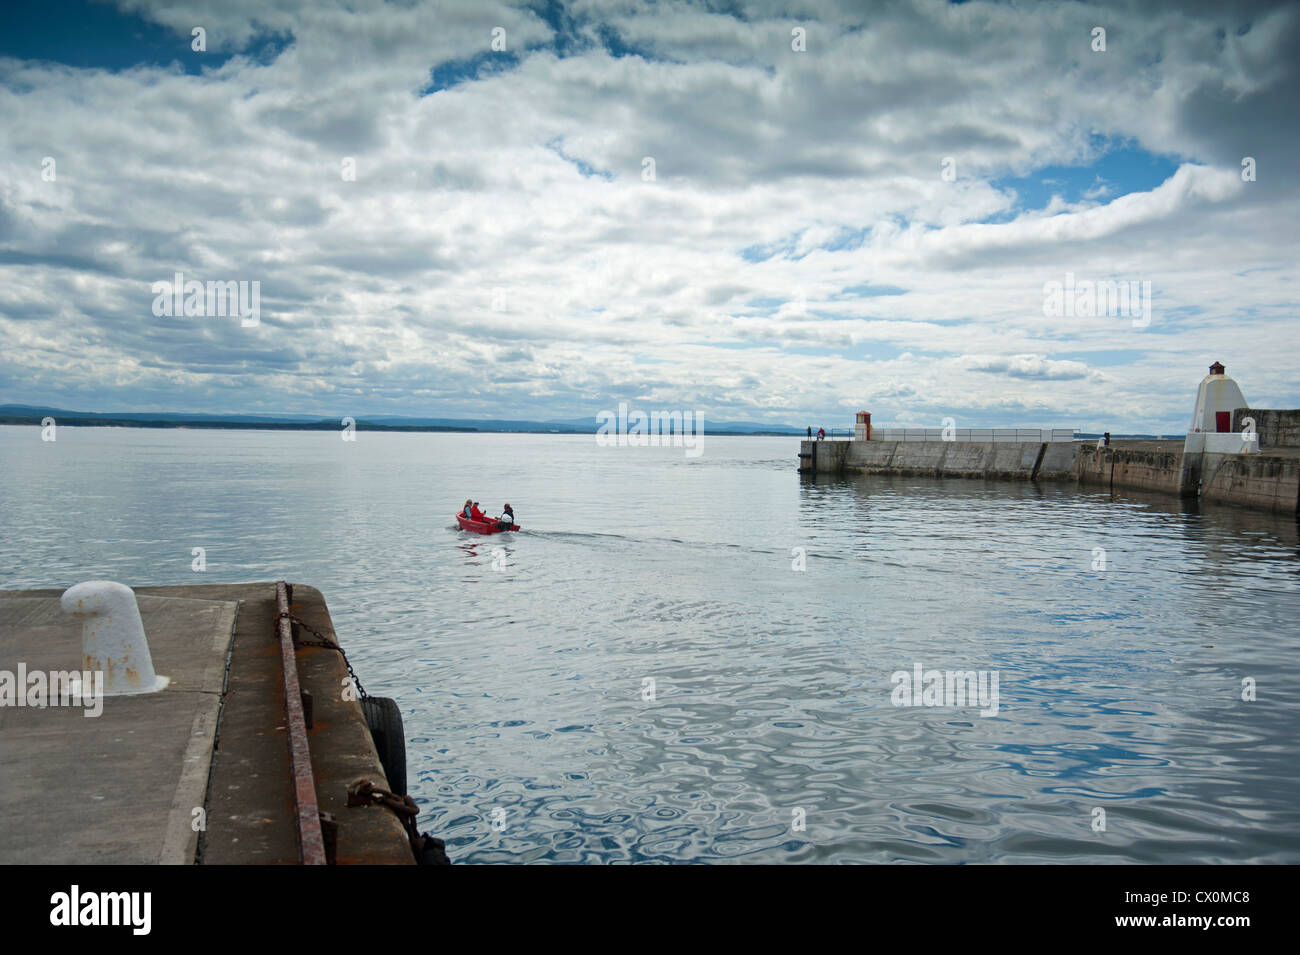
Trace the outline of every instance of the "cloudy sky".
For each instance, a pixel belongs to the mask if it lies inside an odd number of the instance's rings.
[[[741,3],[198,0],[75,2],[8,3],[0,33],[0,401],[103,411],[268,412],[558,418],[593,415],[622,401],[647,409],[702,409],[707,419],[848,427],[859,408],[881,425],[1050,426],[1123,432],[1185,430],[1205,367],[1222,359],[1255,407],[1300,407],[1297,365],[1300,238],[1300,7],[1294,4],[885,2]],[[154,315],[155,285],[179,272],[188,280],[260,282],[260,318]],[[1045,286],[1072,281],[1150,283],[1150,314],[1045,314]]]

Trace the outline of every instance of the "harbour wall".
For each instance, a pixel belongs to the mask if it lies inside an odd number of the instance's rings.
[[[1189,481],[1195,478],[1201,499],[1219,502],[1244,504],[1252,507],[1300,516],[1300,457],[1285,458],[1267,454],[1205,454],[1200,456],[1199,468],[1188,468]]]
[[[854,471],[864,473],[887,473],[917,476],[946,476],[1016,480],[1020,479],[1075,480],[1074,443],[902,441],[856,441],[803,441],[800,458],[812,465],[811,470],[822,472]]]
[[[1078,483],[1098,486],[1157,491],[1182,496],[1196,496],[1183,494],[1185,480],[1184,469],[1185,454],[1182,449],[1158,449],[1109,447],[1105,448],[1081,444],[1076,447]]]
[[[1300,448],[1300,410],[1282,410],[1239,408],[1234,412],[1233,423],[1233,431],[1238,432],[1244,430],[1246,417],[1252,419],[1259,438],[1260,449],[1265,450],[1273,448]]]
[[[1300,454],[1290,448],[1270,453],[1237,454],[1210,452],[1184,453],[1182,441],[1123,441],[1101,448],[1086,442],[818,441],[801,441],[800,470],[805,473],[854,473],[1068,482],[1109,488],[1154,491],[1175,496],[1241,505],[1300,517]]]

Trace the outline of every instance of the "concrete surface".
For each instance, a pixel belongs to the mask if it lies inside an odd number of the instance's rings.
[[[1260,449],[1271,453],[1277,449],[1300,450],[1300,410],[1284,410],[1248,408],[1235,409],[1233,421],[1233,431],[1241,431],[1245,426],[1245,418],[1252,419],[1259,437]]]
[[[172,680],[167,689],[155,694],[104,697],[102,714],[87,718],[82,707],[0,707],[0,863],[43,863],[184,864],[194,860],[198,834],[190,827],[193,809],[203,807],[222,687],[237,605],[230,601],[140,596],[138,603],[157,669]],[[16,672],[21,661],[28,671],[74,670],[82,667],[81,622],[60,610],[60,590],[0,593],[0,670]]]
[[[1235,503],[1286,514],[1300,514],[1300,456],[1278,456],[1270,451],[1259,454],[1243,455],[1205,454],[1201,465],[1199,492],[1203,499],[1224,503]]]
[[[297,860],[282,691],[273,583],[266,583],[244,601],[237,630],[218,754],[213,766],[208,829],[202,849],[202,864],[285,864]],[[389,810],[346,806],[347,787],[358,778],[369,778],[387,789],[387,782],[357,702],[342,700],[342,682],[348,673],[339,652],[305,647],[297,652],[301,688],[313,695],[314,722],[308,734],[320,810],[334,814],[339,824],[338,863],[414,864],[404,829]],[[322,593],[299,583],[293,589],[291,612],[333,641],[337,640]],[[364,685],[365,673],[357,673]]]
[[[297,856],[273,582],[135,589],[156,670],[173,681],[160,693],[104,698],[102,715],[86,718],[81,707],[0,707],[0,863],[296,864]],[[313,699],[316,720],[308,735],[319,805],[338,820],[338,863],[414,864],[404,828],[387,809],[345,806],[348,785],[362,776],[388,787],[357,701],[343,699],[342,682],[348,672],[338,651],[303,647],[296,653],[301,682]],[[81,669],[81,624],[58,609],[62,589],[0,592],[0,671]],[[323,596],[312,587],[295,586],[292,612],[336,641]],[[190,823],[203,808],[207,826],[200,834]]]
[[[905,475],[1019,480],[1032,479],[1075,480],[1074,445],[1061,443],[1007,442],[873,441],[836,442],[838,452],[819,452],[818,471],[835,471],[835,461],[842,461],[842,469],[871,473],[891,473]],[[1041,465],[1050,452],[1052,464],[1045,472]]]
[[[1090,443],[1080,446],[1078,454],[1078,479],[1081,484],[1098,485],[1112,489],[1124,488],[1159,491],[1177,496],[1182,494],[1185,455],[1182,449],[1182,442],[1115,442],[1108,448],[1099,448]],[[1194,455],[1191,459],[1198,460],[1200,455]]]

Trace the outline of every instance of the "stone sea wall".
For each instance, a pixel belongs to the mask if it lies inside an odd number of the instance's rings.
[[[1260,451],[1272,448],[1300,448],[1300,410],[1279,410],[1240,408],[1234,412],[1233,423],[1233,430],[1238,432],[1244,429],[1244,419],[1248,417],[1254,420],[1256,431],[1259,435]]]
[[[1137,447],[1112,446],[1101,448],[1090,442],[1027,443],[1023,442],[887,441],[806,441],[801,442],[799,461],[803,473],[857,473],[1018,480],[1072,481],[1089,486],[1156,491],[1167,494],[1242,505],[1291,515],[1300,514],[1300,456],[1290,453],[1227,454],[1210,452],[1185,454],[1181,439],[1165,443],[1143,442]],[[1285,421],[1270,433],[1286,437]]]

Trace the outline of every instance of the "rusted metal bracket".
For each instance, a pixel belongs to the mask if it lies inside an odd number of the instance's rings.
[[[277,627],[281,651],[284,685],[284,701],[290,761],[290,771],[295,803],[296,825],[300,863],[304,865],[326,865],[327,859],[306,731],[306,723],[296,661],[290,609],[290,589],[285,581],[276,583]]]

